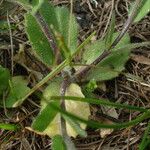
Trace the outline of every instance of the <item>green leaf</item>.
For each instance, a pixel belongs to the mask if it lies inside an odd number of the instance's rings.
[[[56,13],[58,25],[58,28],[54,28],[63,36],[65,43],[67,46],[71,51],[71,53],[75,52],[75,51],[77,47],[77,40],[78,30],[78,26],[75,18],[72,14],[70,18],[70,14],[67,8],[63,7],[57,7],[56,9]]]
[[[46,1],[40,5],[39,12],[40,14],[43,18],[46,24],[51,32],[51,33],[53,37],[53,32],[50,30],[54,30],[53,29],[63,36],[64,42],[65,44],[72,53],[76,50],[77,46],[77,36],[78,32],[77,23],[74,16],[72,14],[71,17],[70,17],[68,9],[64,7],[55,7]],[[51,47],[51,46],[43,32],[43,27],[41,27],[37,21],[39,20],[35,18],[38,16],[33,17],[32,13],[28,13],[25,17],[26,25],[26,30],[27,34],[32,46],[34,51],[41,60],[48,65],[52,65],[54,61],[54,51]],[[71,18],[71,22],[70,24],[70,20]],[[54,41],[56,40],[55,38]]]
[[[115,13],[113,10],[112,15],[110,25],[108,29],[107,33],[104,40],[105,40],[105,46],[107,50],[111,45],[113,39],[113,35],[115,30]]]
[[[91,69],[85,78],[85,80],[90,80],[95,79],[93,80],[100,81],[109,80],[119,75],[119,71],[120,73],[124,68],[124,66],[126,62],[129,58],[130,50],[126,49],[120,51],[116,51],[115,49],[110,50],[112,51],[110,55],[98,64],[96,67],[92,68]],[[101,55],[106,48],[105,45],[104,41],[99,40],[97,41],[88,47],[85,51],[83,55],[83,58],[86,64],[89,64],[93,62],[97,57]],[[130,39],[128,34],[126,34],[118,44],[115,48],[117,48],[123,45],[125,45],[129,43]],[[113,37],[114,40],[116,36],[117,38],[118,33],[115,33]]]
[[[54,110],[51,106],[53,103],[53,105],[57,105],[58,107],[58,102],[51,101],[53,102],[49,102],[49,104],[43,109],[42,110],[39,114],[35,119],[33,123],[32,122],[32,126],[33,130],[40,132],[43,132],[53,120],[58,112]]]
[[[90,127],[94,128],[95,129],[104,128],[115,129],[119,129],[128,127],[133,126],[141,122],[146,119],[150,118],[150,110],[149,110],[146,112],[140,115],[135,119],[132,120],[128,122],[119,123],[109,124],[103,124],[96,121],[87,120],[77,116],[73,114],[63,110],[58,107],[54,105],[51,106],[54,108],[54,109],[62,114],[67,116],[74,120],[76,120],[85,124]]]
[[[15,78],[14,76],[10,82],[10,91],[5,101],[5,106],[10,108],[11,107],[16,107],[22,104],[23,100],[22,102],[22,98],[31,90],[29,89],[31,88],[27,87],[28,82],[21,76],[15,76]]]
[[[27,34],[32,46],[34,52],[41,60],[44,63],[50,66],[51,64],[52,66],[53,60],[53,52],[47,39],[42,30],[40,26],[37,22],[35,18],[33,17],[31,13],[27,13],[25,16],[25,20],[26,30]]]
[[[4,90],[6,90],[9,84],[10,74],[8,69],[4,68],[1,66],[0,67],[0,96],[2,94]]]
[[[8,130],[13,131],[17,131],[18,130],[18,126],[14,124],[12,124],[0,123],[0,129]]]
[[[139,9],[136,17],[134,21],[134,22],[138,22],[139,21],[147,15],[150,11],[150,0],[143,0],[142,3],[141,7]]]
[[[130,105],[117,103],[115,102],[111,102],[107,99],[104,99],[100,98],[102,99],[88,98],[77,97],[71,96],[64,96],[64,99],[67,101],[87,102],[87,103],[94,104],[98,105],[109,106],[117,108],[122,108],[131,110],[143,112],[147,112],[149,110],[142,107],[139,107]],[[52,99],[57,100],[59,100],[63,97],[57,96],[52,96]]]
[[[139,146],[139,150],[145,150],[146,148],[150,143],[150,135],[149,137],[150,129],[150,123],[148,123],[148,125],[145,131],[141,142]]]
[[[63,139],[61,135],[55,135],[52,139],[52,150],[67,150]]]
[[[37,116],[32,124],[32,128],[36,131],[43,132],[45,134],[47,130],[46,130],[51,123],[56,117],[57,112],[52,109],[54,108],[51,108],[51,104],[53,104],[59,106],[60,101],[53,101],[53,99],[51,99],[51,96],[57,95],[59,94],[59,90],[61,82],[62,79],[60,78],[56,78],[53,80],[51,80],[49,84],[45,90],[44,90],[42,99],[41,100],[41,110],[38,116]],[[53,130],[55,130],[54,128]]]

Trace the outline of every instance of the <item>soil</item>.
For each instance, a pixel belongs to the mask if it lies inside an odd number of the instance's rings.
[[[106,82],[106,89],[104,90],[100,89],[94,92],[100,97],[107,98],[116,102],[124,103],[149,108],[150,106],[149,99],[150,101],[150,47],[146,46],[137,49],[133,49],[131,56],[125,67],[126,68],[120,76],[112,80]],[[1,150],[46,150],[51,149],[51,139],[46,136],[41,136],[23,128],[31,125],[33,119],[39,111],[39,102],[35,96],[30,96],[19,108],[13,109],[0,109],[0,122],[14,123],[19,122],[23,130],[16,132],[0,130],[0,142]],[[119,130],[115,130],[111,133],[102,138],[100,135],[100,130],[93,130],[89,128],[87,130],[88,136],[85,138],[78,137],[73,140],[78,150],[137,150],[143,136],[146,127],[149,120],[140,123],[133,127]],[[96,30],[95,40],[105,36],[112,2],[111,0],[97,0],[96,3],[89,0],[75,0],[73,11],[80,26],[79,42],[83,41],[89,34]],[[12,35],[14,51],[15,55],[19,49],[19,44],[24,44],[26,51],[20,62],[14,62],[13,73],[15,75],[30,75],[33,86],[37,82],[34,76],[30,74],[26,68],[21,65],[21,63],[30,68],[41,73],[45,76],[47,74],[48,70],[33,54],[29,52],[30,48],[27,37],[24,31],[23,15],[25,12],[22,7],[15,5],[10,5],[7,9],[9,12],[9,19],[10,23],[17,26],[12,31]],[[150,13],[146,17],[139,22],[131,26],[128,31],[132,43],[146,41],[150,41]],[[9,30],[0,30],[0,64],[12,71],[11,64],[12,57],[11,56],[11,44]],[[126,21],[131,1],[129,0],[115,0],[116,25],[115,30],[117,31],[121,31],[124,23]],[[133,120],[138,114],[138,112],[133,112],[121,109],[115,109],[119,117],[115,122],[123,122]],[[92,116],[97,120],[102,117],[105,118],[101,113],[101,107],[92,105],[91,108],[97,111]],[[4,5],[0,3],[0,22],[8,20],[6,11],[3,10]],[[56,5],[65,5],[69,7],[69,0],[53,0],[52,2]],[[126,75],[130,74],[143,80],[130,78]],[[110,119],[109,116],[105,116],[112,121],[113,118]]]

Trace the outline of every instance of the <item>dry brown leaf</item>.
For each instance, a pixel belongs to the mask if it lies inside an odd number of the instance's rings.
[[[141,56],[133,54],[132,56],[131,54],[131,59],[141,64],[150,65],[150,58],[144,57],[146,56]]]

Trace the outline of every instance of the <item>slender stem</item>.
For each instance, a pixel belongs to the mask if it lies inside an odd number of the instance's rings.
[[[68,74],[67,76],[66,72],[62,71],[62,76],[64,79],[61,85],[60,91],[61,101],[61,107],[65,112],[66,110],[65,99],[63,97],[65,96],[66,90],[69,85],[70,82],[69,81]],[[61,122],[60,125],[62,136],[64,137],[68,135],[67,132],[66,126],[66,122],[64,118],[61,116],[60,120],[61,118]]]
[[[43,85],[49,80],[56,76],[57,74],[61,72],[61,71],[67,64],[67,60],[64,61],[53,70],[45,77],[38,83],[33,87],[27,95],[24,95],[26,96],[22,98],[22,102],[23,101],[27,98],[38,89]]]
[[[114,41],[111,46],[110,49],[114,48],[118,43],[127,31],[134,20],[137,14],[137,12],[142,2],[142,0],[136,0],[135,3],[135,4],[131,12],[131,14],[128,18],[124,25],[124,26],[122,30],[118,36]]]
[[[82,68],[77,72],[76,73],[74,76],[74,79],[78,81],[81,81],[82,78],[85,77],[85,76],[91,68],[91,65],[96,65],[99,63],[111,54],[111,51],[110,50],[116,46],[127,31],[134,19],[136,17],[137,11],[138,10],[140,5],[142,1],[143,0],[136,0],[135,5],[133,8],[131,15],[129,17],[125,23],[122,31],[121,32],[111,45],[108,49],[109,50],[104,50],[104,51],[95,61],[90,64],[90,66],[89,66]]]
[[[106,99],[100,98],[101,99],[91,98],[85,98],[70,96],[67,96],[63,97],[65,100],[71,101],[75,101],[79,102],[78,101],[82,102],[86,102],[92,104],[107,106],[109,106],[117,108],[121,108],[135,111],[146,112],[148,111],[148,109],[141,107],[134,106],[125,104],[111,102]],[[62,97],[58,96],[52,96],[51,98],[55,100],[60,100]]]
[[[56,110],[65,115],[71,118],[86,124],[90,127],[95,128],[109,128],[118,129],[125,128],[131,126],[133,126],[141,122],[146,119],[150,118],[150,110],[146,111],[148,112],[143,113],[135,119],[131,121],[122,123],[108,124],[103,124],[96,121],[88,121],[82,118],[68,112],[63,110],[60,108],[52,104],[52,107]]]

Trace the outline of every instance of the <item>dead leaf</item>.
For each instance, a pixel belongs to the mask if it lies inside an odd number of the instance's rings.
[[[132,56],[131,54],[131,59],[141,64],[150,65],[150,58],[144,57],[146,56],[141,56],[133,54]]]

